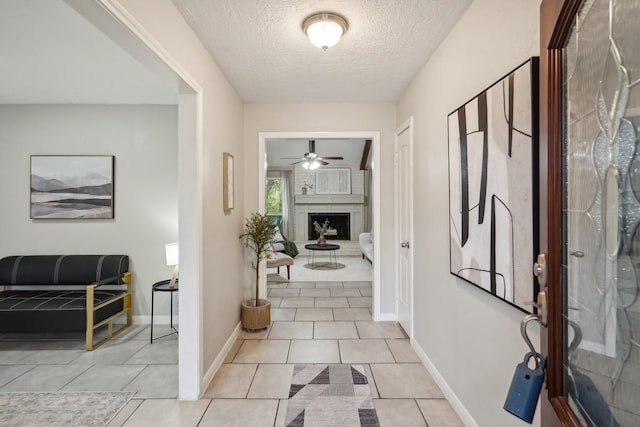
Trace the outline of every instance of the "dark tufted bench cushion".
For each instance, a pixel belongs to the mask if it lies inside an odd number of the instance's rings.
[[[123,284],[121,278],[116,280],[116,276],[122,276],[129,269],[129,258],[125,255],[37,255],[35,256],[10,256],[0,259],[0,285],[43,285],[47,286],[62,285],[76,285],[85,286],[91,283],[114,277],[114,283]]]
[[[129,272],[129,258],[125,255],[46,255],[42,256],[11,256],[0,259],[0,285],[6,288],[0,294],[0,332],[56,332],[87,331],[87,349],[93,349],[93,330],[104,324],[108,324],[110,337],[114,336],[112,329],[112,319],[123,314],[127,315],[127,326],[131,325],[131,276]]]

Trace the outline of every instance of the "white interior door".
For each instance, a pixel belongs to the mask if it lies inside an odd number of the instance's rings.
[[[412,146],[413,142],[412,119],[411,118],[396,130],[396,160],[395,165],[396,187],[396,258],[397,284],[396,293],[397,315],[398,321],[408,335],[412,338],[413,300],[413,269],[412,262],[413,258],[412,239],[413,230],[412,181]]]

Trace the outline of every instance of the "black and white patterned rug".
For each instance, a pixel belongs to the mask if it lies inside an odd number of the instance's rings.
[[[295,365],[290,391],[285,422],[286,427],[324,427],[328,426],[337,427],[380,427],[371,395],[367,378],[363,366],[359,365]]]

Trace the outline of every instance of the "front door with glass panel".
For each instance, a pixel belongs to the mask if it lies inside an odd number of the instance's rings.
[[[563,381],[565,398],[576,417],[584,426],[640,426],[640,303],[638,299],[640,286],[640,76],[640,1],[588,0],[581,3],[562,50],[562,200],[562,228],[563,350],[564,358]]]

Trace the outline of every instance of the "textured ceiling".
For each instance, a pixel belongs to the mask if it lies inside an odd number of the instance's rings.
[[[365,141],[364,139],[329,139],[315,138],[315,151],[319,157],[343,156],[344,160],[327,160],[331,164],[327,167],[359,167],[361,162]],[[267,164],[269,168],[291,168],[292,164],[303,157],[305,153],[309,152],[309,141],[305,139],[294,138],[288,139],[274,139],[266,140],[266,154]],[[372,156],[369,154],[367,161],[367,166],[370,166]]]
[[[395,102],[472,0],[172,0],[206,46],[245,102],[273,103],[300,102]],[[176,87],[151,72],[135,57],[131,56],[62,0],[0,0],[0,104],[51,103],[102,103],[109,104],[146,103],[173,104],[177,102]],[[332,11],[342,15],[349,21],[349,29],[338,45],[326,51],[314,48],[300,29],[304,18],[319,11]],[[90,7],[94,1],[71,1],[77,7]]]
[[[322,102],[395,102],[471,2],[470,0],[279,0],[172,0],[203,42],[245,102],[260,103]],[[301,25],[307,16],[320,11],[329,11],[345,16],[350,28],[337,46],[324,51],[313,46],[302,32]]]

